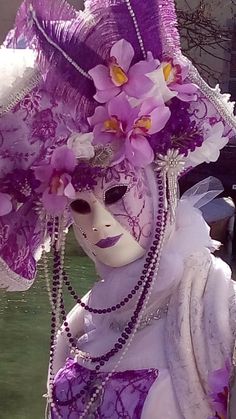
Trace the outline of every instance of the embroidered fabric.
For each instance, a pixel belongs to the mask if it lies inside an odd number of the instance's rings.
[[[150,370],[128,371],[114,373],[93,405],[87,417],[89,419],[117,419],[121,418],[128,419],[140,419],[142,411],[148,392],[158,376],[158,372],[155,368]],[[63,419],[75,419],[79,417],[94,391],[106,378],[107,374],[102,372],[94,374],[94,372],[79,365],[73,360],[69,358],[66,363],[64,368],[60,370],[55,378],[54,389],[54,401],[57,410]],[[87,390],[85,396],[78,398],[78,395],[85,386],[92,378],[92,381],[89,390]],[[57,415],[52,411],[52,419],[57,419]]]
[[[168,311],[166,329],[166,345],[169,369],[174,387],[179,390],[176,393],[183,418],[188,419],[191,411],[191,419],[210,417],[212,413],[207,395],[209,391],[208,386],[208,376],[209,372],[222,368],[226,359],[231,359],[234,341],[229,313],[226,309],[229,304],[229,296],[235,293],[231,279],[231,272],[229,268],[222,260],[214,258],[206,249],[189,257],[185,264],[185,272],[177,290],[172,296]]]

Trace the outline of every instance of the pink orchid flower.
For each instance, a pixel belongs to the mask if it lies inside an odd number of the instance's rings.
[[[217,370],[209,374],[208,383],[209,384],[211,404],[213,409],[215,411],[215,415],[207,419],[215,418],[227,419],[227,410],[228,396],[229,386],[230,372],[231,368],[230,361],[226,361],[225,367]]]
[[[189,71],[189,65],[181,62],[177,59],[168,58],[159,65],[158,69],[149,74],[148,77],[152,80],[154,84],[154,88],[151,90],[150,94],[154,96],[157,93],[161,94],[165,102],[166,102],[176,95],[180,100],[187,102],[190,101],[197,101],[197,96],[196,94],[198,89],[196,85],[192,83],[186,81]]]
[[[124,93],[121,93],[119,96],[112,99],[104,107],[100,106],[96,108],[94,115],[89,119],[89,123],[93,126],[94,140],[95,144],[103,143],[104,144],[110,143],[117,146],[118,151],[115,157],[115,164],[126,158],[136,166],[145,167],[153,161],[154,155],[152,148],[148,140],[150,136],[162,130],[170,117],[170,112],[169,108],[165,106],[162,98],[151,98],[147,100],[140,106],[136,107],[132,107]]]
[[[0,192],[0,216],[3,216],[8,214],[12,211],[12,207],[11,196],[9,194]]]
[[[131,66],[131,63],[135,54],[133,47],[128,41],[122,39],[115,43],[111,49],[110,53],[110,57],[108,62],[108,66],[102,65],[98,65],[89,71],[89,73],[93,80],[97,91],[96,95],[94,97],[99,103],[105,103],[123,91],[130,97],[140,98],[152,88],[153,84],[151,80],[145,74],[152,72],[157,67],[157,63],[153,58],[151,53],[148,53],[148,57],[146,61],[141,61]]]
[[[67,146],[63,146],[56,149],[52,154],[50,164],[39,166],[34,169],[36,178],[42,183],[38,191],[42,193],[42,201],[45,208],[51,215],[58,215],[63,212],[68,202],[68,198],[73,199],[75,194],[75,191],[71,182],[71,176],[76,166],[76,158],[72,150],[70,150]]]

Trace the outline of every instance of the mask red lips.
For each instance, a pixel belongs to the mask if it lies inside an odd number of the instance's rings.
[[[105,239],[103,239],[96,243],[96,247],[97,246],[101,248],[106,248],[113,247],[119,240],[123,234],[120,234],[120,235],[112,237],[108,237]]]

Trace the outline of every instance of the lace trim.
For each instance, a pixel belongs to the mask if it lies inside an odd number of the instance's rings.
[[[24,97],[38,85],[41,80],[41,75],[38,69],[31,70],[33,69],[27,68],[22,77],[15,82],[11,89],[13,92],[2,100],[3,103],[0,106],[0,117],[12,110]]]
[[[0,257],[0,289],[2,288],[7,290],[8,291],[24,291],[28,290],[31,286],[33,282],[33,280],[29,280],[12,271],[6,263]]]

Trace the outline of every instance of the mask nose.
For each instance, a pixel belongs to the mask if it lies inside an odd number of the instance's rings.
[[[92,228],[93,232],[98,232],[102,230],[107,229],[106,230],[114,226],[116,222],[112,215],[97,201],[93,206],[92,213]]]

